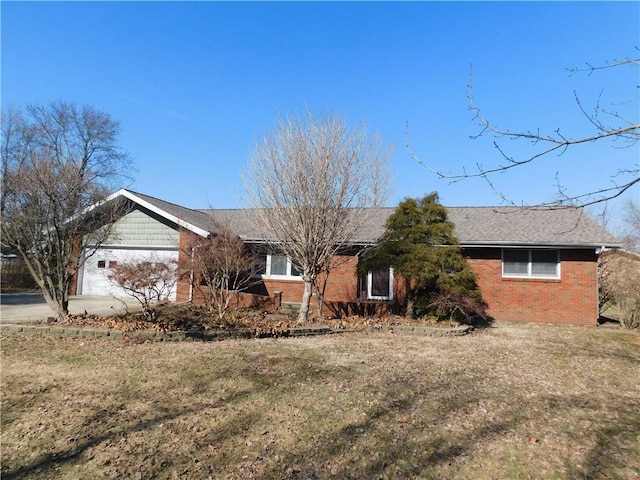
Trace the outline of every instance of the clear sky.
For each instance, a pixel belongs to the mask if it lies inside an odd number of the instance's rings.
[[[352,124],[363,122],[395,148],[391,163],[394,178],[388,204],[437,190],[445,206],[498,205],[502,201],[483,180],[470,180],[452,185],[436,177],[413,160],[405,147],[406,124],[412,148],[422,160],[441,170],[454,171],[480,163],[488,167],[501,160],[491,138],[469,139],[480,130],[468,108],[469,76],[472,63],[475,99],[483,114],[499,126],[513,130],[538,130],[549,134],[559,127],[564,135],[576,137],[594,133],[575,103],[574,89],[586,108],[593,108],[602,90],[601,104],[638,124],[638,68],[623,67],[570,76],[566,68],[603,64],[614,59],[640,56],[640,2],[397,2],[309,3],[287,2],[1,2],[2,52],[2,109],[61,99],[95,106],[122,123],[121,145],[131,154],[138,170],[128,188],[193,208],[239,208],[240,174],[259,138],[272,129],[279,115],[304,113],[307,108],[339,112]],[[583,146],[495,178],[496,187],[517,204],[545,202],[556,199],[556,172],[570,195],[610,183],[610,174],[638,163],[640,144],[623,149],[620,142]],[[508,153],[520,159],[531,152],[526,141],[501,140]],[[625,198],[640,198],[638,187]]]

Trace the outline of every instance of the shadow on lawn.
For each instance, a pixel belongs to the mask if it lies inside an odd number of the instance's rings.
[[[589,480],[595,478],[613,478],[611,474],[616,473],[618,478],[626,478],[626,474],[631,478],[640,478],[640,444],[638,444],[638,432],[640,432],[640,399],[620,398],[612,399],[608,408],[616,413],[616,420],[609,423],[608,426],[597,431],[595,437],[595,443],[588,451],[580,469],[568,462],[568,478],[580,480]],[[621,464],[621,459],[624,459],[620,446],[626,444],[630,446],[631,454],[635,448],[635,465]],[[580,398],[570,398],[566,400],[583,404],[584,400]],[[629,472],[620,472],[626,468]]]
[[[478,329],[490,328],[494,325],[495,319],[489,316],[485,317],[476,316],[472,318],[468,321],[468,324]]]
[[[57,475],[56,471],[61,465],[78,461],[81,456],[91,448],[110,441],[124,438],[132,434],[148,430],[194,414],[200,414],[206,409],[226,409],[231,406],[239,404],[271,389],[285,391],[293,387],[298,381],[320,381],[326,370],[316,369],[300,374],[286,376],[278,365],[270,367],[259,362],[247,363],[251,365],[239,371],[239,377],[251,381],[251,387],[239,390],[216,400],[190,402],[190,407],[183,407],[181,403],[171,410],[163,404],[159,404],[153,417],[132,422],[126,420],[133,414],[121,402],[115,401],[107,408],[103,408],[86,418],[74,434],[75,438],[84,438],[70,448],[43,455],[27,464],[1,471],[1,479],[6,480],[25,478],[34,475]],[[209,444],[223,443],[230,438],[237,438],[260,420],[265,411],[243,411],[238,409],[235,413],[206,432]],[[190,376],[186,369],[176,383],[169,383],[164,386],[180,390],[184,385],[184,378],[188,379],[191,394],[206,394],[211,385],[205,385]],[[124,384],[121,389],[125,398],[130,398],[132,403],[145,399],[132,396],[132,385]],[[222,369],[209,382],[214,382],[219,378],[229,378],[230,372]],[[43,392],[34,397],[33,404],[39,404],[47,402]],[[287,357],[283,363],[290,363],[295,359]],[[124,475],[133,473],[126,470],[118,473]],[[214,388],[211,394],[220,394]],[[168,464],[174,463],[169,459]],[[187,465],[193,461],[189,459]]]
[[[479,446],[508,435],[516,441],[513,448],[530,449],[540,441],[536,438],[522,438],[517,433],[527,421],[527,413],[530,409],[569,411],[593,409],[598,414],[601,406],[591,405],[580,396],[537,397],[527,404],[515,402],[496,413],[493,420],[480,423],[462,431],[451,431],[449,422],[455,422],[456,413],[481,400],[481,396],[471,393],[463,399],[455,399],[427,424],[418,426],[425,431],[424,435],[402,434],[402,428],[395,428],[400,418],[411,416],[412,407],[421,395],[438,391],[447,392],[448,384],[431,385],[428,392],[411,392],[397,382],[389,386],[391,398],[369,411],[362,421],[348,425],[321,439],[310,449],[288,455],[281,463],[292,466],[285,472],[275,467],[255,477],[263,479],[285,479],[292,480],[330,478],[342,479],[363,478],[438,478],[443,475],[456,477],[455,461],[473,453]],[[619,441],[622,436],[629,445],[635,445],[640,427],[640,401],[619,398],[613,399],[609,408],[620,415],[595,433],[595,443],[578,466],[567,460],[564,465],[567,478],[586,480],[593,478],[610,478],[611,473],[634,466],[625,464],[624,450]],[[519,474],[527,471],[527,465],[512,464]],[[515,472],[496,472],[506,478]],[[577,439],[584,442],[583,447],[593,441]],[[329,470],[325,465],[335,465]],[[452,471],[445,472],[451,465]]]
[[[138,422],[128,427],[106,432],[100,435],[90,437],[73,448],[68,450],[51,453],[43,456],[27,465],[22,466],[2,472],[2,478],[8,480],[26,477],[35,473],[42,473],[51,470],[52,474],[54,468],[59,465],[68,462],[74,461],[88,449],[110,439],[119,437],[131,432],[142,431],[153,426],[174,419],[186,412],[177,413],[173,412],[146,420]]]
[[[267,465],[254,477],[265,479],[374,478],[432,478],[444,473],[455,477],[457,466],[453,463],[475,452],[479,447],[506,435],[515,436],[519,448],[534,448],[520,434],[533,411],[547,412],[551,416],[579,413],[585,418],[597,419],[595,432],[585,440],[575,439],[576,444],[589,449],[579,467],[565,460],[566,478],[584,479],[604,477],[625,467],[624,442],[633,445],[640,427],[640,400],[622,396],[613,397],[605,410],[592,398],[576,395],[539,395],[532,397],[524,395],[505,400],[503,407],[475,424],[455,425],[458,416],[466,415],[484,400],[482,379],[474,388],[453,392],[449,378],[443,377],[415,386],[413,376],[393,370],[380,386],[385,392],[369,405],[361,419],[332,430],[322,427],[312,446],[294,451],[276,450],[281,460]],[[100,444],[192,415],[233,406],[234,412],[220,423],[216,422],[205,432],[201,448],[211,445],[225,445],[225,440],[236,439],[265,420],[265,407],[246,411],[245,402],[252,403],[257,395],[278,398],[302,384],[336,377],[336,366],[326,370],[316,358],[303,362],[310,367],[299,372],[299,360],[294,353],[279,352],[276,358],[247,352],[240,355],[238,369],[233,365],[204,380],[188,370],[184,377],[176,377],[164,387],[178,391],[186,384],[190,389],[188,395],[200,394],[195,400],[182,401],[171,409],[159,403],[150,418],[130,421],[131,412],[114,401],[110,411],[104,409],[91,414],[75,432],[77,438],[85,438],[72,447],[42,456],[25,465],[1,472],[3,479],[14,479],[37,475],[55,475],[57,467],[79,460],[83,453]],[[206,451],[196,462],[210,469],[204,476],[194,475],[194,457],[170,458],[167,453],[154,452],[158,463],[164,462],[196,478],[222,476],[235,465],[217,465]],[[250,383],[249,387],[235,391],[224,397],[215,399],[215,380],[233,375]],[[341,365],[341,376],[347,382],[360,370]],[[149,476],[163,472],[157,463]],[[415,416],[416,411],[434,413],[427,416]],[[430,407],[422,406],[414,410],[423,401]],[[175,424],[172,428],[179,429],[185,425]],[[130,475],[135,472],[126,471],[117,473]]]
[[[54,474],[57,467],[63,464],[75,461],[87,450],[110,440],[121,438],[133,433],[145,431],[149,429],[177,419],[182,416],[195,413],[201,410],[201,405],[197,405],[191,408],[181,408],[177,411],[171,411],[159,414],[151,418],[135,422],[129,425],[121,426],[117,428],[107,428],[100,434],[85,434],[88,438],[77,443],[73,448],[44,455],[28,464],[12,469],[2,471],[2,480],[8,480],[22,478],[35,474],[49,473]],[[244,391],[240,391],[236,394],[221,400],[210,407],[218,408],[230,403],[238,402],[254,393],[252,389]],[[93,429],[97,425],[102,425],[106,415],[111,415],[105,410],[101,410],[84,421],[83,425]],[[232,426],[238,423],[236,418],[229,420],[229,426],[223,425],[217,426],[220,431],[227,430],[229,435],[236,435],[242,433]],[[82,431],[77,433],[81,435]]]
[[[421,396],[446,392],[449,388],[447,381],[429,385],[428,391],[415,391],[401,376],[388,382],[389,391],[387,400],[368,411],[362,421],[345,426],[321,439],[309,450],[289,455],[280,463],[291,466],[286,474],[274,467],[256,478],[269,479],[287,479],[291,480],[329,478],[343,479],[360,478],[432,478],[434,466],[450,462],[468,452],[478,443],[501,434],[516,427],[518,415],[511,411],[504,415],[504,419],[478,426],[460,436],[447,433],[448,424],[458,411],[479,400],[471,391],[465,399],[454,399],[447,405],[439,405],[438,414],[423,424],[413,425],[412,409]],[[334,467],[329,470],[305,467],[315,461],[323,464],[334,463]],[[418,428],[430,433],[426,435],[403,434],[404,428]],[[436,435],[424,441],[416,441],[416,437],[425,437],[432,433]]]

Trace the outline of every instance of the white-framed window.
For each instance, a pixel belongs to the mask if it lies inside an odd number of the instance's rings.
[[[117,266],[118,262],[114,260],[108,260],[110,261],[104,260],[98,260],[97,263],[97,269],[113,268]]]
[[[548,249],[503,249],[502,254],[502,276],[509,278],[535,278],[556,279],[560,279],[560,256],[558,250]]]
[[[393,268],[389,268],[388,270],[369,272],[359,278],[359,296],[361,299],[372,300],[391,300],[393,297]]]
[[[280,255],[269,253],[257,254],[257,260],[256,276],[261,276],[264,278],[274,278],[272,277],[283,278],[300,279],[302,276],[301,272],[291,260],[291,259],[284,255]]]

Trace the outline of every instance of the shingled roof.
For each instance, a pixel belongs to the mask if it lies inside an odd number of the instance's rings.
[[[457,235],[462,245],[523,245],[560,246],[619,247],[622,243],[593,220],[580,208],[510,207],[452,207],[448,209],[450,219],[455,225]]]
[[[519,207],[447,207],[449,218],[455,225],[455,232],[462,246],[528,246],[618,248],[622,246],[621,241],[612,235],[590,218],[581,208]],[[179,225],[206,237],[213,229],[212,218],[228,225],[248,242],[269,242],[259,229],[255,220],[256,210],[248,209],[191,209],[134,191],[122,189],[108,198],[124,197],[156,212]],[[384,232],[386,221],[396,208],[387,207],[371,209],[367,220],[353,240],[354,243],[374,243]]]
[[[454,224],[456,234],[462,246],[536,246],[575,247],[621,247],[621,242],[594,221],[580,208],[508,207],[447,207],[449,218]],[[247,241],[266,241],[254,222],[255,211],[250,209],[210,209],[200,211],[212,216],[227,224]],[[373,243],[383,234],[386,221],[395,208],[376,208],[353,242]]]

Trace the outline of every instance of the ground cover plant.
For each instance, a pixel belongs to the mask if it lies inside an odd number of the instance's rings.
[[[503,478],[640,479],[640,337],[637,333],[610,329],[496,323],[464,337],[438,338],[381,333],[351,333],[309,338],[230,340],[218,342],[143,343],[121,340],[11,336],[2,336],[1,429],[2,479],[94,478],[369,479],[387,478],[490,479]]]

